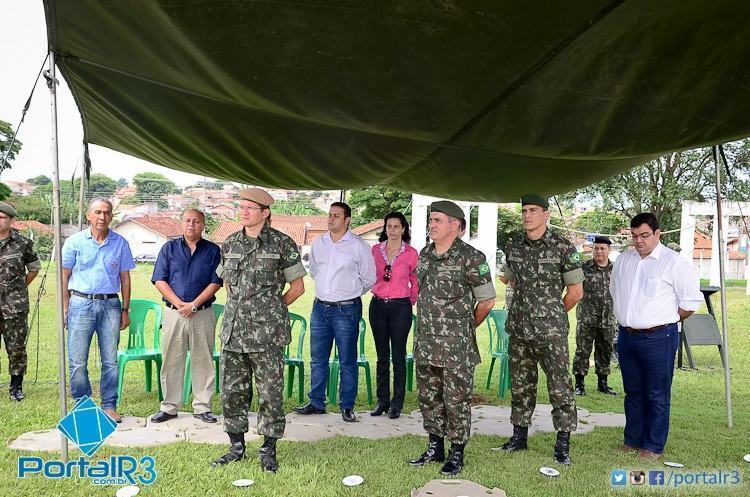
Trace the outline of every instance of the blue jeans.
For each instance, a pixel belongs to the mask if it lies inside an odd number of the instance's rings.
[[[673,324],[652,333],[629,333],[619,328],[617,347],[625,394],[624,406],[626,421],[624,432],[624,443],[630,446],[644,449],[657,453],[662,453],[668,438],[672,384],[675,356],[678,346],[679,335],[677,325]]]
[[[316,300],[313,305],[310,327],[311,367],[311,390],[309,394],[310,403],[319,408],[324,408],[326,403],[326,389],[328,384],[329,366],[329,360],[334,339],[338,350],[340,369],[340,385],[339,396],[341,409],[352,409],[357,395],[358,383],[357,345],[362,308],[361,299],[357,298],[354,304],[337,306],[323,304]]]
[[[97,335],[102,364],[100,385],[101,407],[115,409],[117,402],[117,392],[118,374],[117,353],[120,335],[121,307],[119,299],[91,300],[71,294],[68,310],[68,347],[71,394],[76,402],[82,397],[92,395],[87,366],[90,344],[95,331]]]

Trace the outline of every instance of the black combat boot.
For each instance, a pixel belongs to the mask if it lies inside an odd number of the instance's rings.
[[[575,375],[576,382],[575,383],[575,395],[578,396],[585,396],[586,394],[585,389],[585,385],[584,380],[585,376],[581,375]]]
[[[230,450],[228,453],[215,460],[211,464],[212,467],[222,466],[245,458],[245,446],[244,433],[228,433],[231,445]]]
[[[598,374],[598,391],[609,395],[616,396],[618,393],[608,386],[607,375]]]
[[[441,470],[441,474],[454,476],[461,472],[464,466],[464,452],[465,444],[452,443],[449,452],[447,459]]]
[[[569,457],[569,446],[570,432],[565,432],[561,431],[557,433],[557,436],[554,453],[554,458],[556,462],[560,464],[568,465],[572,462]]]
[[[276,473],[278,466],[276,458],[276,438],[266,436],[262,445],[259,450],[260,463],[264,471]]]
[[[427,449],[419,458],[410,460],[409,463],[414,466],[421,466],[430,462],[443,462],[445,459],[444,438],[433,434],[429,434],[429,439]]]
[[[514,429],[512,437],[504,444],[501,446],[501,450],[509,452],[521,450],[527,450],[528,426],[522,426],[514,425]]]
[[[10,400],[21,401],[25,398],[24,394],[22,390],[23,376],[21,375],[11,375],[10,380],[9,396]]]

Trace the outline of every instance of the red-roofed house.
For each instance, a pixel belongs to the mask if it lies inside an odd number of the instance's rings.
[[[383,220],[381,219],[351,229],[354,234],[359,236],[371,246],[373,246],[378,242],[380,234],[383,230],[384,224]]]
[[[21,231],[26,229],[30,229],[44,233],[49,234],[53,234],[53,228],[45,224],[35,220],[21,220],[19,221],[14,221],[11,226],[16,230]]]
[[[117,226],[114,231],[121,235],[129,242],[132,254],[137,259],[143,256],[157,256],[161,248],[168,240],[180,237],[182,234],[182,225],[179,219],[164,217],[147,217],[141,217],[129,218]]]

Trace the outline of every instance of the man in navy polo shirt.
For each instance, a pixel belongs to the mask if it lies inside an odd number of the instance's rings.
[[[204,213],[196,209],[187,209],[182,218],[183,236],[168,242],[161,248],[151,280],[162,295],[166,306],[162,334],[163,360],[160,379],[164,398],[159,411],[151,418],[152,422],[159,423],[175,418],[181,406],[187,350],[190,350],[192,387],[194,396],[192,405],[195,418],[208,423],[215,423],[219,420],[211,412],[210,404],[215,378],[213,355],[216,319],[212,307],[214,296],[223,283],[216,273],[220,260],[220,248],[215,244],[201,237],[206,222]]]
[[[104,198],[95,198],[90,202],[87,214],[90,228],[77,233],[66,240],[62,250],[63,283],[63,299],[68,336],[69,369],[71,393],[75,401],[92,394],[87,367],[88,356],[93,333],[97,333],[102,365],[100,385],[102,410],[117,422],[121,422],[121,416],[116,412],[118,375],[117,352],[121,330],[129,325],[129,308],[131,288],[129,272],[135,265],[128,242],[121,236],[108,228],[112,218],[112,204]],[[122,290],[122,303],[117,295]]]

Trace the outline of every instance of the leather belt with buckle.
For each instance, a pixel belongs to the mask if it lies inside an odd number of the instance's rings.
[[[119,294],[88,294],[82,293],[74,290],[70,290],[71,294],[80,297],[91,300],[104,300],[108,299],[119,298]]]
[[[385,303],[406,303],[411,304],[410,298],[406,297],[400,298],[382,298],[377,296],[373,296],[373,299]]]
[[[356,300],[352,299],[353,300],[337,301],[339,302],[324,301],[320,299],[316,298],[315,297],[315,301],[321,304],[328,306],[344,306],[351,305],[355,304]]]
[[[637,329],[629,327],[622,327],[623,330],[629,333],[636,334],[648,334],[660,331],[670,326],[675,323],[668,323],[670,324],[659,325],[654,327],[643,329]]]

